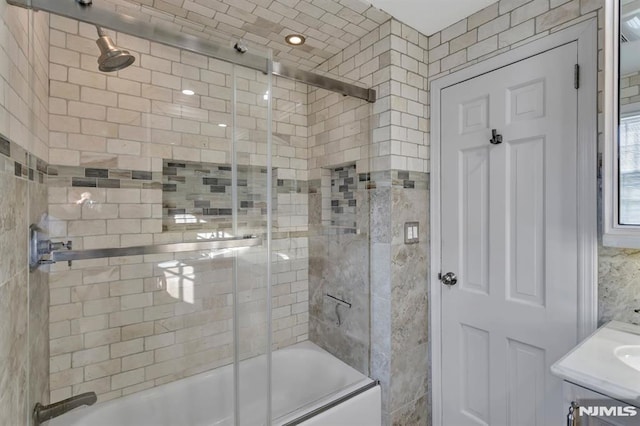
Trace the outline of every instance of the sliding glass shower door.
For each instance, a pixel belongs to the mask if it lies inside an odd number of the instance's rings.
[[[51,93],[53,138],[57,141],[48,167],[50,240],[72,242],[73,250],[54,255],[75,260],[51,264],[50,341],[52,403],[91,390],[102,403],[143,391],[148,405],[126,419],[133,424],[186,424],[256,425],[270,423],[269,374],[271,329],[270,244],[273,172],[271,162],[271,75],[207,57],[205,52],[194,53],[106,29],[115,44],[135,57],[133,65],[109,74],[98,71],[95,27],[52,14]],[[150,390],[161,387],[176,396],[163,400]]]

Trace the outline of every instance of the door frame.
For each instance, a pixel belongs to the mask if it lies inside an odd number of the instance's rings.
[[[597,19],[593,18],[556,32],[486,60],[432,81],[430,85],[431,117],[431,148],[430,173],[431,189],[430,193],[431,259],[429,292],[430,308],[430,342],[432,397],[432,420],[434,425],[442,425],[442,325],[441,321],[442,285],[438,278],[441,267],[441,213],[440,209],[441,191],[440,163],[441,159],[441,136],[440,121],[441,93],[443,89],[575,41],[578,49],[578,63],[580,67],[580,88],[578,92],[578,126],[577,130],[578,150],[577,168],[578,182],[578,339],[582,340],[597,328],[597,206],[598,186],[597,182],[598,106],[598,34]]]

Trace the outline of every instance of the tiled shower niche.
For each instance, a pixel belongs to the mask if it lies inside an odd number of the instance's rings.
[[[231,164],[218,164],[169,160],[164,160],[162,177],[163,187],[163,231],[210,230],[223,233],[232,229],[233,209],[233,173]],[[267,169],[263,167],[242,165],[237,167],[237,199],[238,227],[244,230],[259,229],[267,226]]]
[[[356,212],[357,202],[355,195],[358,183],[358,179],[355,165],[348,166],[331,169],[331,205],[332,209],[331,220],[331,226],[345,227],[345,232],[350,233],[355,233],[357,224],[356,221]]]

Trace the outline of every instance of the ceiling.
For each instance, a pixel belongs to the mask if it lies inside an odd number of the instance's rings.
[[[360,0],[103,0],[113,5],[149,19],[160,20],[171,23],[179,31],[206,37],[232,47],[240,37],[253,46],[264,46],[273,49],[275,59],[296,63],[305,68],[314,68],[341,51],[391,18],[388,14]],[[284,42],[285,35],[302,33],[308,39],[303,46],[293,47]]]
[[[496,0],[368,0],[369,3],[383,10],[402,22],[412,27],[422,33],[429,36],[490,5],[496,2]]]
[[[248,42],[254,49],[265,47],[271,48],[276,59],[298,64],[301,68],[312,69],[321,64],[382,24],[393,17],[411,26],[426,35],[430,35],[487,6],[496,0],[101,0],[106,3],[148,20],[164,23],[179,31],[207,38],[231,47],[241,38]],[[304,35],[307,40],[304,45],[295,47],[287,45],[284,40],[285,36],[296,33]]]

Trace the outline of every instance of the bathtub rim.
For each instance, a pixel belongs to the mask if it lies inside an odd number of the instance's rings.
[[[296,411],[272,420],[272,423],[277,426],[295,426],[300,424],[336,407],[349,400],[365,393],[376,387],[380,386],[380,381],[368,378],[356,384],[350,385],[339,391],[320,400],[298,408]],[[296,416],[300,411],[301,415]]]

